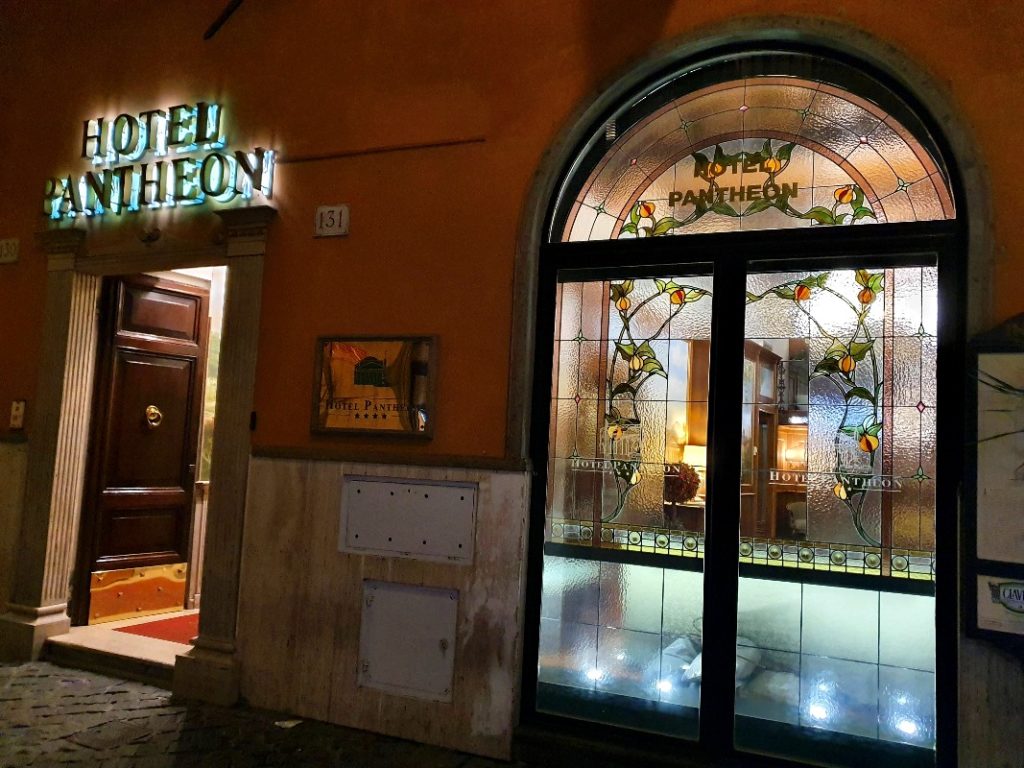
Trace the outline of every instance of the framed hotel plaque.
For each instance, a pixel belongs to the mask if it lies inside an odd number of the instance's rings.
[[[969,436],[965,496],[965,542],[964,595],[968,634],[998,643],[1024,656],[1024,315],[1020,315],[990,332],[977,337],[970,343],[968,369],[972,374],[968,384]]]
[[[432,436],[434,416],[433,393],[436,369],[436,337],[334,336],[317,338],[311,430],[316,434],[355,433],[428,438]]]

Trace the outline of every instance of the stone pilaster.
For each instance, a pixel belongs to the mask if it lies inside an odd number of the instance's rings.
[[[198,636],[191,651],[177,658],[173,687],[176,695],[227,705],[237,700],[239,689],[239,669],[234,655],[238,604],[240,565],[250,447],[250,425],[255,379],[264,256],[268,225],[277,211],[268,207],[257,207],[218,211],[225,224],[228,272],[215,420],[218,436],[213,449],[202,580],[203,599]]]
[[[75,262],[83,250],[86,234],[79,230],[55,230],[39,234],[40,247],[47,255],[48,263],[40,375],[35,400],[29,403],[30,423],[25,492],[16,563],[8,611],[0,617],[0,659],[17,660],[36,659],[46,638],[67,631],[71,624],[66,612],[70,578],[74,567],[92,398],[94,356],[97,340],[96,310],[101,278],[74,272]]]

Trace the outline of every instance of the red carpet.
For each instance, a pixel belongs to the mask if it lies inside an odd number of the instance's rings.
[[[188,644],[198,633],[199,613],[192,614],[165,619],[161,619],[126,627],[118,628],[117,631],[149,637],[184,644]]]

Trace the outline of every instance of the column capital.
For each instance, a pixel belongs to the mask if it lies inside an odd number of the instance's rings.
[[[218,210],[216,213],[224,223],[225,227],[224,235],[227,242],[227,257],[261,255],[265,252],[268,229],[269,225],[277,214],[277,210],[270,206],[254,206],[250,207]]]
[[[87,234],[83,229],[51,229],[35,233],[36,241],[39,246],[48,256],[48,271],[74,270],[76,259],[84,253]]]

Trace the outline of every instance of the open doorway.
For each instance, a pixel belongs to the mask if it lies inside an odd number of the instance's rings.
[[[101,293],[94,404],[71,614],[74,624],[104,631],[104,645],[110,644],[109,629],[126,633],[116,644],[130,648],[129,635],[185,645],[197,632],[213,433],[213,423],[227,267],[207,267],[106,278]]]

